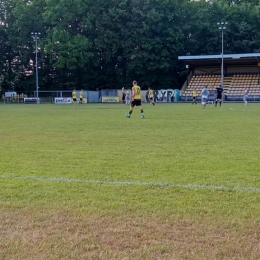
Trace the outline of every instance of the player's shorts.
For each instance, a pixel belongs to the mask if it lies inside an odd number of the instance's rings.
[[[193,96],[193,100],[196,100],[196,96]]]
[[[132,107],[137,106],[141,106],[141,99],[134,99],[131,103],[131,105]]]
[[[80,101],[83,101],[83,98],[80,98]]]
[[[204,103],[207,103],[207,97],[203,96],[202,97],[201,101],[204,105]]]
[[[75,98],[73,98],[73,102],[76,102],[78,100]]]
[[[222,95],[217,95],[216,99],[222,100],[220,99],[222,99]]]
[[[153,101],[153,97],[149,97],[150,101]]]

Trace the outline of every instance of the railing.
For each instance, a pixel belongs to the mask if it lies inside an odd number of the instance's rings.
[[[244,100],[244,96],[242,95],[225,95],[223,98],[224,101],[227,102],[243,102]],[[248,102],[260,102],[260,94],[258,95],[249,95],[247,99]],[[192,101],[192,97],[193,98],[190,94],[190,96],[181,96],[181,101],[184,102],[188,102]],[[214,101],[216,97],[217,96],[210,96],[208,99],[208,101]],[[197,101],[201,101],[201,96],[197,96]]]

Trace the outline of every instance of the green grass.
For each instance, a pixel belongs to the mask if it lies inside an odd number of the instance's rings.
[[[15,218],[17,210],[23,212],[29,219],[39,219],[50,211],[49,219],[61,213],[73,216],[80,216],[81,220],[90,216],[99,220],[117,216],[121,220],[117,222],[119,227],[127,216],[140,226],[141,216],[155,225],[161,226],[163,221],[171,219],[179,224],[184,220],[195,225],[200,230],[202,225],[218,230],[225,227],[232,233],[237,244],[237,251],[224,239],[228,248],[220,250],[221,245],[207,255],[203,246],[194,255],[183,253],[179,248],[170,246],[165,242],[160,245],[156,244],[161,238],[154,238],[151,249],[133,250],[132,254],[125,249],[123,255],[112,248],[103,259],[154,259],[210,259],[233,259],[258,259],[258,250],[243,248],[244,255],[239,249],[244,242],[243,238],[254,237],[248,230],[259,230],[260,191],[239,191],[174,187],[161,187],[149,185],[131,185],[96,183],[83,183],[25,179],[28,176],[65,178],[91,180],[145,182],[156,182],[174,184],[191,184],[236,187],[251,187],[260,188],[259,134],[260,124],[259,118],[260,104],[250,104],[246,107],[241,104],[232,104],[226,103],[220,108],[209,104],[205,110],[200,105],[182,104],[158,104],[154,107],[144,104],[145,119],[140,119],[140,113],[136,107],[131,119],[124,118],[129,108],[121,104],[90,104],[74,107],[70,105],[0,105],[1,120],[0,129],[1,138],[0,175],[8,175],[24,177],[24,179],[0,178],[0,207],[2,214],[2,223],[6,221],[6,214],[16,222],[20,222]],[[27,253],[25,244],[19,244],[24,250],[22,254],[12,252],[13,246],[18,240],[7,235],[2,237],[3,254],[0,253],[0,259],[31,259]],[[52,258],[46,253],[50,240],[40,248],[34,248],[38,259],[64,259],[64,254],[58,254]],[[91,251],[84,259],[97,258],[104,249],[98,247],[93,240],[93,233]],[[84,251],[82,246],[82,251],[76,251],[67,259],[79,259]],[[134,237],[133,244],[141,243],[142,238]],[[27,226],[33,232],[37,232],[38,228]],[[57,240],[51,235],[53,245],[57,245]],[[2,228],[8,233],[9,227],[2,224]],[[36,220],[39,226],[42,220]],[[190,248],[190,241],[185,247]],[[197,241],[195,233],[193,242]],[[48,225],[53,225],[52,220]],[[148,229],[143,233],[148,234]]]

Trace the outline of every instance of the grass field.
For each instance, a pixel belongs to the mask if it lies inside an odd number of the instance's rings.
[[[124,117],[129,108],[122,104],[90,104],[74,107],[70,105],[0,105],[1,122],[0,127],[1,142],[0,167],[0,259],[179,259],[260,259],[260,133],[260,104],[249,104],[246,108],[242,104],[232,104],[226,103],[220,108],[209,105],[203,110],[200,104],[158,104],[154,107],[144,104],[145,119],[141,119],[137,107],[130,120]]]

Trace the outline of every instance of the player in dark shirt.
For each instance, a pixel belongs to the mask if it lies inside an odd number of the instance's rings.
[[[215,107],[217,107],[217,104],[219,100],[219,105],[221,108],[222,100],[222,95],[223,89],[221,85],[220,86],[216,88],[217,97],[216,98],[215,103]]]

